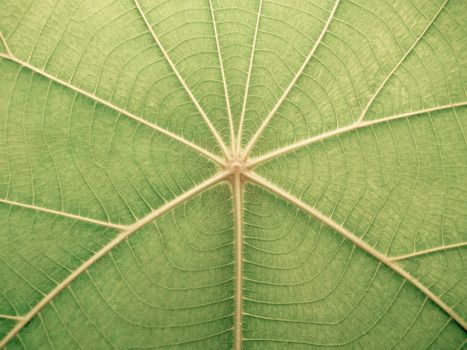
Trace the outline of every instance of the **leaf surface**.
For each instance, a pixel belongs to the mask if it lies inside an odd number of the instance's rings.
[[[458,349],[465,348],[467,212],[467,5],[461,0],[397,2],[338,0],[331,1],[219,0],[161,1],[155,0],[79,1],[1,1],[0,23],[0,349],[322,349]]]

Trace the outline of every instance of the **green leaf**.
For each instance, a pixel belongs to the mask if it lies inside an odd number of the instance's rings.
[[[320,349],[462,349],[466,345],[467,149],[467,6],[465,1],[293,0],[196,0],[30,1],[0,1],[0,349]]]

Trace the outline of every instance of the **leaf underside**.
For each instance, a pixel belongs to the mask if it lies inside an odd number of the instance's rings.
[[[179,1],[145,0],[76,1],[62,0],[0,0],[0,349],[322,349],[463,349],[466,344],[467,293],[465,256],[467,244],[467,6],[463,0],[371,1],[355,0],[195,0]]]

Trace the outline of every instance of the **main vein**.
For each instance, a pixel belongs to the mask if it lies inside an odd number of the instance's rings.
[[[254,56],[256,49],[257,36],[258,32],[261,15],[263,0],[260,0],[256,21],[255,30],[252,45],[250,56],[248,71],[247,76],[243,98],[242,108],[240,117],[238,133],[237,132],[236,152],[239,156],[241,147],[243,127],[245,114],[247,101],[248,97],[251,78]]]
[[[316,50],[320,44],[330,25],[338,7],[340,0],[336,0],[336,1],[321,32],[303,63],[281,96],[267,116],[262,123],[247,145],[243,154],[245,159],[247,158],[253,147],[270,121],[284,101],[302,74],[311,59],[314,55]]]
[[[391,269],[409,282],[418,289],[428,298],[441,308],[447,314],[460,325],[463,329],[467,331],[467,323],[459,314],[446,304],[436,295],[423,284],[399,265],[390,258],[375,249],[351,232],[330,218],[291,194],[260,176],[252,172],[248,172],[243,175],[254,183],[263,187],[280,197],[284,199],[328,226],[341,235],[350,241],[358,247]]]
[[[226,106],[228,115],[230,135],[230,140],[231,154],[235,153],[234,152],[235,134],[234,129],[233,118],[232,114],[228,89],[223,62],[220,46],[219,37],[217,30],[216,20],[213,7],[212,0],[209,0],[210,11],[213,24],[213,28],[216,44],[219,62],[223,84],[225,98],[226,102]]]
[[[243,303],[243,186],[240,173],[235,173],[232,185],[233,189],[234,214],[235,218],[235,240],[234,244],[235,250],[235,300],[234,333],[234,350],[240,350],[242,347],[242,331]]]
[[[115,247],[125,240],[141,228],[180,204],[195,196],[201,192],[213,186],[226,178],[228,172],[222,171],[203,182],[193,187],[179,196],[155,210],[140,220],[134,223],[121,232],[114,238],[83,263],[64,280],[47,294],[25,315],[19,318],[18,322],[0,342],[0,348],[5,347],[10,340],[17,335],[19,331],[49,303],[56,296],[85,271],[89,269],[93,264],[106,255]]]
[[[138,0],[133,0],[148,30],[162,53],[165,59],[188,95],[204,120],[209,129],[216,140],[219,146],[223,151],[225,156],[228,156],[229,152],[227,148],[222,139],[198,101],[195,97],[185,81],[179,72],[171,58],[154,31],[145,14]]]

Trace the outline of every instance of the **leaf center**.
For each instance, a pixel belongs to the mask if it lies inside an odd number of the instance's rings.
[[[229,161],[227,165],[227,169],[233,174],[240,174],[244,172],[245,170],[245,165],[243,161],[237,159],[233,159]]]
[[[235,156],[229,159],[228,159],[225,165],[225,170],[231,174],[232,175],[240,175],[244,174],[249,171],[245,160],[240,156]]]

